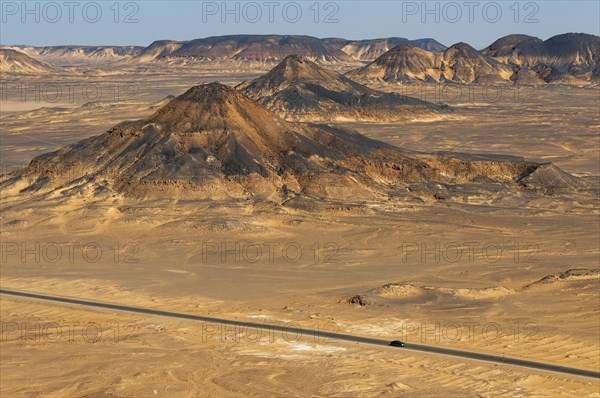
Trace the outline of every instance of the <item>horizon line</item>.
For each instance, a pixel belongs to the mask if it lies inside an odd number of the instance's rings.
[[[234,34],[214,35],[183,40],[169,39],[155,39],[146,45],[134,44],[124,44],[120,45],[116,44],[63,44],[43,45],[27,44],[23,43],[19,44],[5,44],[0,41],[0,46],[29,47],[33,47],[37,48],[44,47],[141,47],[145,48],[156,42],[163,41],[186,42],[211,38],[218,37],[251,36],[291,36],[315,38],[320,40],[335,39],[340,39],[352,41],[380,40],[384,39],[399,38],[411,41],[418,40],[424,40],[428,39],[433,40],[447,47],[451,47],[452,45],[462,42],[460,41],[448,46],[444,44],[434,37],[421,37],[412,39],[402,36],[391,36],[368,38],[353,39],[342,37],[329,36],[327,37],[320,37],[303,34],[284,34],[280,33],[260,34],[241,33],[239,34]],[[523,35],[537,38],[545,41],[554,37],[569,34],[582,34],[599,37],[600,36],[592,33],[580,32],[565,32],[552,35],[545,39],[540,37],[522,33],[511,33],[498,37],[496,40],[513,35]]]

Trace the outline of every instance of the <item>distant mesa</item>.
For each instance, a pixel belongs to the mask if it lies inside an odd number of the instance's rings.
[[[4,49],[0,49],[0,71],[5,72],[23,74],[57,73],[61,71],[61,68],[40,61],[29,56],[24,53],[15,50],[2,48]]]
[[[322,40],[311,36],[289,35],[231,35],[227,36],[216,36],[181,42],[169,41],[161,41],[153,43],[141,52],[137,59],[144,61],[156,60],[169,61],[177,61],[192,60],[200,62],[250,62],[260,64],[271,64],[279,62],[289,55],[298,54],[322,63],[330,63],[351,62],[352,58],[345,53],[338,49],[328,47]]]
[[[409,40],[405,38],[397,37],[389,37],[391,38],[359,40],[350,40],[333,38],[331,39],[323,39],[326,44],[331,47],[337,48],[355,59],[362,61],[372,61],[379,57],[391,49],[399,45],[406,44],[410,44],[416,47],[435,52],[441,52],[447,48],[435,40],[430,38],[413,40]]]
[[[218,83],[213,83],[194,87],[169,102],[147,119],[121,123],[102,134],[34,158],[27,167],[1,178],[0,191],[5,200],[54,197],[111,199],[118,196],[139,199],[153,198],[176,199],[232,199],[274,202],[292,207],[309,201],[350,203],[399,201],[450,200],[462,201],[469,194],[484,196],[502,191],[502,197],[536,195],[544,190],[528,188],[520,182],[530,177],[538,184],[561,184],[563,180],[548,175],[536,179],[536,172],[544,165],[515,158],[451,154],[426,154],[409,152],[351,131],[330,126],[287,122],[235,89]],[[558,169],[550,169],[548,173],[559,173]],[[563,189],[577,189],[569,185]]]
[[[135,56],[141,51],[143,47],[133,46],[59,46],[55,47],[43,47],[38,50],[38,56],[47,58],[58,64],[63,63],[66,65],[72,65],[83,64],[89,61],[100,62],[98,63],[117,61]]]
[[[151,62],[155,61],[168,62],[234,63],[245,62],[257,64],[273,64],[278,63],[288,56],[297,54],[320,64],[351,64],[355,65],[360,61],[371,61],[397,45],[405,43],[411,43],[417,46],[433,51],[443,51],[446,47],[433,39],[425,39],[411,40],[396,37],[380,39],[358,40],[349,40],[337,38],[320,39],[312,36],[292,35],[229,35],[203,38],[187,41],[162,40],[154,42],[149,46],[139,52],[135,59],[140,62]]]
[[[243,83],[238,87],[242,92],[287,120],[296,121],[326,121],[337,120],[384,121],[403,120],[423,116],[448,113],[448,109],[434,104],[394,93],[387,93],[372,89],[355,82],[344,76],[326,69],[299,55],[292,55],[287,57],[267,74],[252,81]]]
[[[61,66],[80,66],[90,64],[103,64],[128,59],[138,54],[144,48],[136,46],[88,46],[67,45],[63,46],[48,46],[44,47],[16,46],[11,49],[15,49],[41,61]]]
[[[447,48],[433,39],[410,40],[396,37],[391,38],[362,40],[349,40],[337,38],[320,39],[312,36],[290,35],[230,35],[228,36],[217,36],[180,42],[167,40],[156,41],[140,52],[136,59],[142,62],[158,61],[169,62],[184,62],[188,61],[205,62],[248,62],[258,64],[272,64],[280,62],[289,55],[299,55],[321,64],[356,64],[360,61],[371,61],[384,53],[398,44],[409,43],[434,51],[440,51]]]

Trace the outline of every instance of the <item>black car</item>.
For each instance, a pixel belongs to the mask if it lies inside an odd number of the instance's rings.
[[[405,347],[405,343],[399,340],[394,340],[389,343],[390,346],[399,347]]]

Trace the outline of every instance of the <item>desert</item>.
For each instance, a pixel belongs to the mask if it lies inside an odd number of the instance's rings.
[[[600,397],[600,246],[599,35],[562,33],[544,39],[528,35],[507,34],[478,49],[464,41],[448,46],[429,38],[344,39],[291,34],[227,34],[184,40],[155,38],[147,45],[41,46],[2,42],[0,49],[1,120],[0,233],[1,397],[238,397],[242,396],[285,397]],[[121,309],[65,302],[62,298],[114,305]],[[420,347],[461,351],[464,356],[424,351]],[[405,348],[368,341],[403,341]],[[518,364],[518,360],[539,364],[539,368]]]

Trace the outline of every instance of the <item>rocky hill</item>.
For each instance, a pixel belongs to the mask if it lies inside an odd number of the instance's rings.
[[[328,70],[301,56],[294,55],[286,58],[268,73],[250,82],[243,83],[238,87],[247,95],[286,119],[294,121],[322,121],[343,120],[383,121],[400,120],[445,113],[449,111],[436,105],[398,94],[383,92],[369,88],[335,72]]]
[[[513,69],[479,52],[469,45],[465,43],[457,43],[445,50],[442,54],[440,69],[444,80],[462,83],[500,83],[510,81],[513,74]]]
[[[576,189],[578,180],[552,167],[516,158],[447,154],[418,154],[404,151],[354,132],[326,126],[287,122],[233,88],[216,83],[194,87],[172,100],[147,119],[121,123],[106,132],[33,159],[27,167],[1,178],[0,191],[3,198],[8,200],[43,199],[47,197],[110,199],[119,196],[135,199],[153,198],[176,199],[236,199],[274,202],[289,205],[303,200],[356,202],[365,201],[420,200],[425,197],[435,200],[464,200],[466,187],[477,187],[477,194],[506,197],[512,192],[519,196],[526,190],[546,192],[557,189]]]

